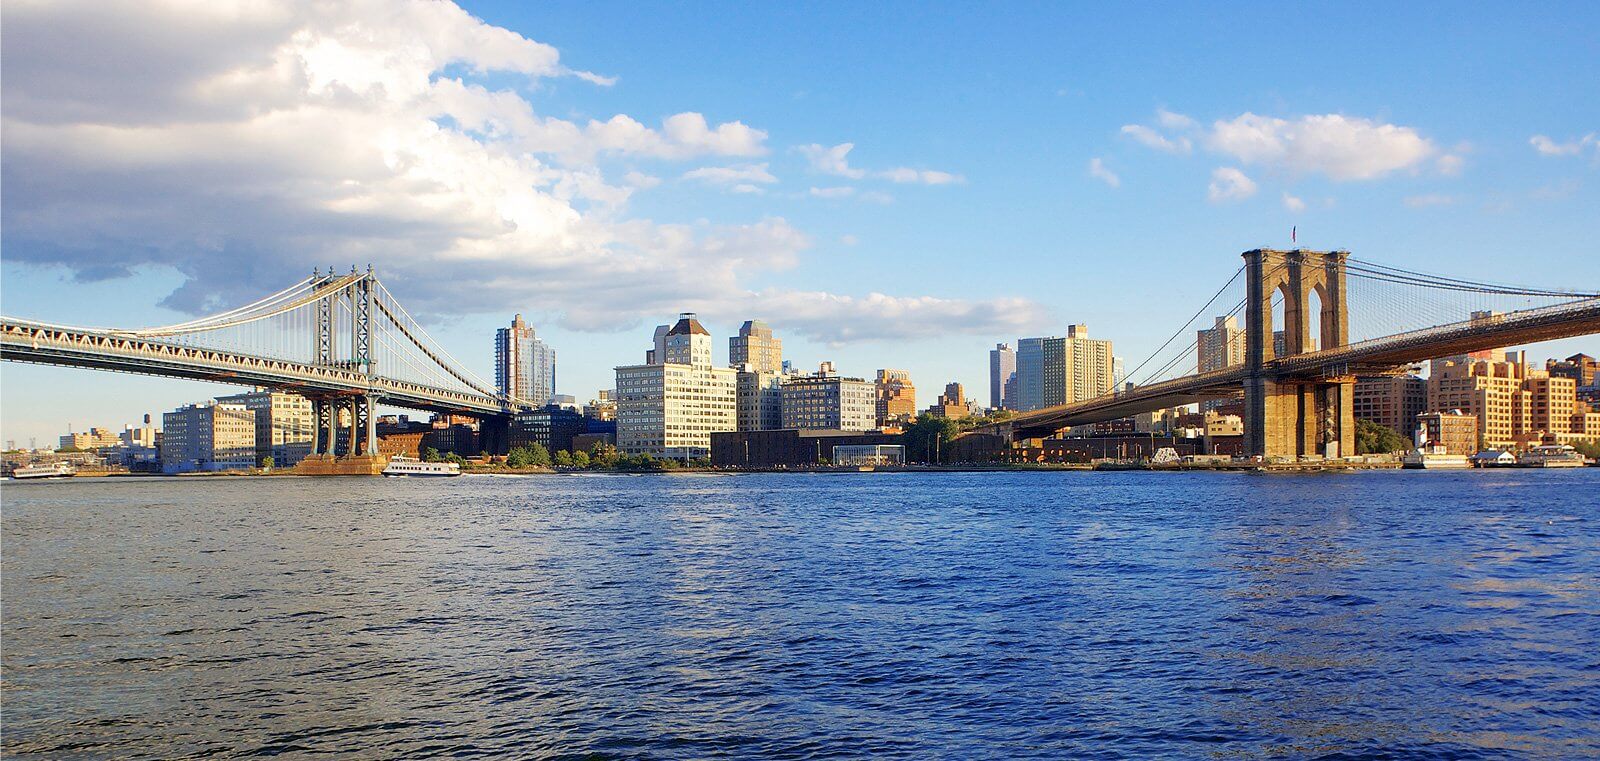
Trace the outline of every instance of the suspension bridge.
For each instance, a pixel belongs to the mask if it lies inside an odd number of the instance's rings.
[[[264,387],[303,395],[312,401],[316,424],[313,456],[332,456],[340,427],[348,425],[349,453],[377,456],[376,404],[483,418],[491,445],[511,414],[532,404],[502,393],[472,373],[433,340],[379,280],[372,269],[337,275],[329,268],[255,302],[222,313],[174,325],[131,330],[66,326],[0,316],[0,359]]]
[[[1474,351],[1600,332],[1600,292],[1519,287],[1426,274],[1354,259],[1346,252],[1257,249],[1243,253],[1245,262],[1192,318],[1128,375],[1142,380],[1106,395],[1033,411],[978,430],[1003,444],[1053,435],[1062,429],[1210,399],[1243,397],[1247,453],[1270,457],[1355,455],[1353,387],[1358,376],[1391,373],[1408,363]],[[484,421],[485,449],[502,452],[510,416],[530,403],[501,393],[470,372],[430,337],[369,269],[342,274],[317,272],[284,290],[227,312],[173,325],[141,329],[89,328],[0,317],[0,359],[258,386],[301,394],[312,400],[317,424],[313,455],[331,458],[340,427],[346,425],[352,454],[376,456],[375,405],[475,416]],[[1241,361],[1215,369],[1201,369],[1193,343],[1178,343],[1204,317],[1219,315],[1244,319],[1244,344]]]
[[[1357,377],[1391,374],[1414,362],[1527,343],[1600,333],[1600,291],[1546,289],[1481,282],[1417,272],[1355,259],[1346,252],[1258,249],[1243,253],[1244,262],[1224,286],[1144,362],[1128,374],[1142,380],[1101,396],[1034,411],[974,431],[997,437],[1002,444],[1054,435],[1061,429],[1214,399],[1244,399],[1245,452],[1274,459],[1308,456],[1347,457],[1356,454],[1353,392]],[[1203,370],[1196,350],[1204,317],[1244,318],[1242,360],[1220,368]],[[1172,350],[1186,333],[1197,336],[1189,345]],[[1214,307],[1232,303],[1233,309],[1223,312]]]

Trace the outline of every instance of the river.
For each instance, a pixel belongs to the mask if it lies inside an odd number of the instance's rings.
[[[335,754],[343,757],[826,758],[1271,758],[1330,757],[1579,758],[1600,753],[1600,468],[1563,471],[1375,472],[1306,475],[1056,472],[466,477],[456,479],[270,478],[84,479],[3,486],[3,749],[7,758],[179,758]]]

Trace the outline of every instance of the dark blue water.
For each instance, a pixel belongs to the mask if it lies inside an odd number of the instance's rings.
[[[1314,757],[1576,758],[1600,756],[1600,469],[1279,476],[1235,474],[1070,473],[472,477],[450,480],[199,479],[8,484],[3,492],[3,742],[6,757],[165,758],[332,754],[349,757],[503,756],[613,758],[1293,758]]]

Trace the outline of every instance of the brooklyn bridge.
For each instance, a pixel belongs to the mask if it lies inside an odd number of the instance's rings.
[[[1232,276],[1171,338],[1129,374],[1142,378],[1109,394],[1023,414],[979,430],[1002,446],[1022,439],[1049,436],[1062,429],[1210,399],[1243,397],[1246,452],[1267,457],[1355,455],[1353,388],[1358,377],[1393,373],[1410,363],[1485,349],[1600,333],[1600,292],[1496,284],[1421,273],[1359,260],[1342,251],[1254,249]],[[509,416],[531,404],[501,393],[468,370],[426,334],[370,269],[342,274],[318,272],[274,294],[229,311],[174,325],[137,329],[78,327],[0,316],[0,359],[264,387],[301,394],[312,400],[317,422],[313,455],[331,458],[341,425],[346,425],[351,457],[376,456],[376,405],[480,417],[488,451],[504,453]],[[1194,343],[1181,344],[1198,319],[1218,314],[1242,318],[1246,340],[1242,364],[1203,372],[1194,360]]]

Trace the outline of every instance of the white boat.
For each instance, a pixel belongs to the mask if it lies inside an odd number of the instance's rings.
[[[1441,446],[1427,446],[1418,448],[1402,456],[1402,467],[1408,469],[1465,469],[1471,467],[1471,463],[1466,455],[1448,454],[1446,448]]]
[[[424,462],[417,459],[401,455],[397,455],[391,459],[382,472],[383,477],[449,477],[461,475],[459,464],[446,462]]]
[[[1472,462],[1476,467],[1487,468],[1516,467],[1517,457],[1508,451],[1490,449],[1482,451],[1472,456]]]
[[[37,464],[18,467],[13,472],[13,479],[36,479],[69,477],[75,475],[75,468],[69,463],[63,462],[46,465]]]
[[[1569,467],[1584,467],[1587,463],[1587,459],[1570,445],[1560,444],[1549,444],[1531,448],[1516,459],[1518,467],[1562,468]]]

